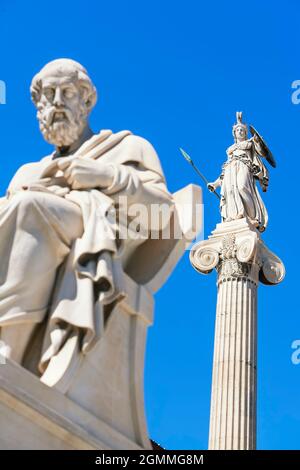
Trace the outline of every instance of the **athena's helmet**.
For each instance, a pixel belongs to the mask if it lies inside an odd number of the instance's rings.
[[[235,143],[236,141],[236,137],[235,132],[237,128],[238,127],[242,127],[245,129],[246,135],[246,139],[248,135],[248,128],[246,124],[242,122],[242,112],[236,112],[236,122],[233,126],[233,131],[232,131]]]

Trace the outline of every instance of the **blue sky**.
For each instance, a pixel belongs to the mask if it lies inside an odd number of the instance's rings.
[[[12,175],[22,163],[37,160],[51,151],[40,135],[29,95],[30,78],[47,62],[58,57],[70,57],[85,65],[99,90],[99,102],[91,117],[93,129],[110,128],[114,130],[128,129],[150,140],[159,153],[170,190],[175,191],[190,183],[201,183],[178,152],[179,145],[188,151],[209,179],[217,177],[225,157],[225,150],[232,142],[231,129],[237,110],[242,110],[247,121],[253,124],[266,138],[277,160],[278,167],[271,171],[270,189],[264,198],[271,219],[263,240],[285,263],[287,274],[284,282],[277,287],[259,287],[258,350],[258,449],[300,449],[300,408],[299,403],[300,367],[291,363],[291,342],[300,338],[297,244],[299,225],[299,153],[300,105],[292,105],[292,81],[300,79],[299,32],[300,3],[296,0],[242,2],[238,0],[206,2],[191,0],[111,1],[93,0],[64,2],[55,0],[50,2],[11,0],[0,0],[0,38],[1,44],[0,79],[5,81],[7,88],[7,105],[0,105],[0,189],[3,194]],[[190,265],[187,252],[166,284],[156,296],[155,324],[149,331],[146,362],[145,385],[146,409],[150,436],[167,449],[207,449],[216,293],[216,275],[204,276],[197,274]],[[219,220],[217,199],[204,190],[206,236]]]

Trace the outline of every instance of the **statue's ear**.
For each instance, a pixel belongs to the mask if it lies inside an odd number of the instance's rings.
[[[32,100],[35,105],[40,101],[41,95],[42,84],[40,79],[36,79],[34,78],[31,84],[30,91]]]
[[[88,84],[84,81],[80,81],[79,83],[80,91],[81,89],[81,94],[85,102],[88,112],[89,113],[95,105],[97,101],[97,92],[95,87]]]

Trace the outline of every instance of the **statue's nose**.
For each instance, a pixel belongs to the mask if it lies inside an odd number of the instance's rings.
[[[62,93],[59,87],[57,87],[55,91],[55,94],[53,103],[54,105],[59,107],[59,106],[63,105]]]

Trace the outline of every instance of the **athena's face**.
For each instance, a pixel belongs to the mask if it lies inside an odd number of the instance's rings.
[[[244,126],[237,126],[235,129],[235,135],[237,142],[246,140],[247,135],[246,134],[246,130]]]
[[[84,100],[82,91],[74,78],[66,76],[53,76],[44,77],[42,81],[42,86],[40,99],[37,105],[38,111],[38,118],[40,125],[40,129],[44,137],[48,142],[60,147],[65,146],[69,146],[78,139],[86,124],[88,112]]]

